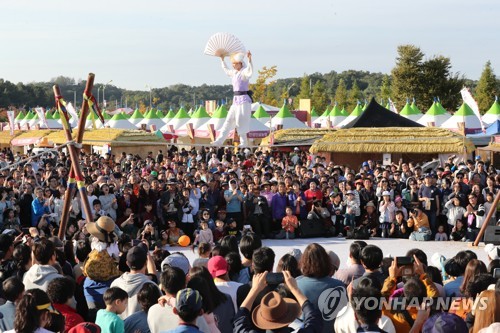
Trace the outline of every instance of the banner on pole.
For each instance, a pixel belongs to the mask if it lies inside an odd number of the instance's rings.
[[[15,111],[9,110],[8,112],[7,110],[8,121],[9,119],[10,134],[11,136],[14,135],[15,117]]]
[[[46,120],[45,113],[45,111],[43,107],[36,107],[35,110],[38,116],[43,127],[48,129],[48,124]]]
[[[481,116],[477,102],[476,102],[471,94],[469,88],[465,87],[459,92],[461,92],[462,98],[465,103],[472,109],[474,113],[478,118],[480,122],[482,131],[484,134],[485,130],[484,125]]]

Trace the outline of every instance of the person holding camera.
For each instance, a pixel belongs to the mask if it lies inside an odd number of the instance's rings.
[[[182,222],[182,229],[186,235],[192,238],[196,227],[194,222],[194,218],[192,212],[194,205],[194,200],[190,195],[190,189],[184,188],[182,191],[184,201],[182,207],[183,214],[181,222]]]
[[[399,279],[405,275],[407,278],[403,290],[403,296],[406,301],[401,304],[401,299],[396,300],[389,307],[383,306],[383,314],[391,319],[393,323],[397,333],[402,333],[411,332],[414,325],[424,323],[417,323],[417,316],[419,312],[419,307],[425,298],[435,298],[439,296],[439,292],[431,278],[427,274],[425,270],[425,266],[415,254],[413,258],[409,257],[400,257],[406,259],[410,259],[403,262],[398,262],[398,258],[396,257],[389,268],[389,276],[385,279],[382,290],[382,297],[389,299],[396,290]],[[395,308],[400,306],[400,309]]]
[[[251,192],[249,192],[245,199],[244,205],[246,218],[248,223],[252,226],[252,230],[262,239],[268,237],[270,233],[270,226],[269,222],[270,218],[270,211],[267,199],[263,196],[261,194],[259,187],[254,185]]]
[[[429,221],[427,215],[418,208],[415,208],[409,212],[410,217],[407,222],[408,228],[413,228],[413,232],[410,235],[409,239],[416,241],[427,241],[431,239],[432,233],[430,229]]]
[[[230,188],[224,192],[224,198],[226,202],[226,207],[227,217],[235,219],[237,223],[239,229],[242,229],[242,214],[241,205],[243,201],[243,196],[242,192],[238,188],[237,181],[234,179],[230,179],[229,184]]]

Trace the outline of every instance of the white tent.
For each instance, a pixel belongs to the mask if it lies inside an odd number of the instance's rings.
[[[280,110],[280,108],[265,104],[257,102],[253,103],[252,102],[251,109],[253,111],[255,111],[261,107],[267,112],[271,111],[275,112]]]
[[[482,127],[480,119],[475,115],[473,110],[464,102],[456,113],[441,125],[441,127],[446,129],[455,130],[455,131],[459,130],[459,123],[464,123],[466,132],[471,133],[475,133],[481,130]]]
[[[285,104],[276,115],[272,118],[270,122],[265,124],[273,128],[276,128],[281,125],[283,129],[292,128],[305,128],[309,126],[299,120],[290,112],[288,108]]]
[[[117,129],[128,129],[132,130],[133,129],[137,129],[137,127],[127,119],[125,117],[122,113],[117,113],[104,125],[107,127]]]

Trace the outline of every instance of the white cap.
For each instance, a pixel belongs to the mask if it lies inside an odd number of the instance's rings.
[[[489,243],[491,244],[486,244],[485,248],[484,249],[488,256],[491,260],[500,259],[500,256],[498,247],[493,244]]]
[[[383,191],[382,196],[390,196],[391,195],[389,191]]]

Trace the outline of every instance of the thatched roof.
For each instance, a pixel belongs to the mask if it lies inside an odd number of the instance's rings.
[[[3,130],[5,131],[0,131],[0,144],[3,145],[9,145],[12,139],[13,139],[23,133],[23,132],[19,130],[15,130],[13,135],[10,134],[10,130]]]
[[[274,132],[274,143],[276,144],[293,143],[293,145],[308,144],[312,143],[308,141],[322,138],[325,134],[332,133],[336,130],[332,129],[322,128],[303,128],[301,129],[284,129],[278,130]],[[262,140],[261,145],[265,145],[269,144],[270,140],[270,136],[267,136]]]
[[[363,152],[386,153],[460,153],[473,151],[475,147],[470,140],[454,132],[447,130],[433,127],[431,128],[361,128],[341,129],[333,133],[328,134],[314,142],[310,149],[311,153],[324,152],[344,152],[359,153]]]
[[[53,132],[53,130],[47,129],[42,129],[38,130],[31,130],[22,132],[20,135],[16,136],[16,139],[38,138],[41,138],[46,136]]]
[[[164,142],[164,139],[152,133],[139,130],[126,130],[120,129],[102,128],[104,129],[89,130],[85,130],[82,143],[86,145],[90,145],[101,146],[107,144],[112,146],[115,145],[126,145],[126,143],[141,142]],[[48,140],[58,144],[66,143],[67,141],[64,131],[58,131],[52,133],[47,136]],[[76,136],[76,130],[73,134],[74,139]]]

